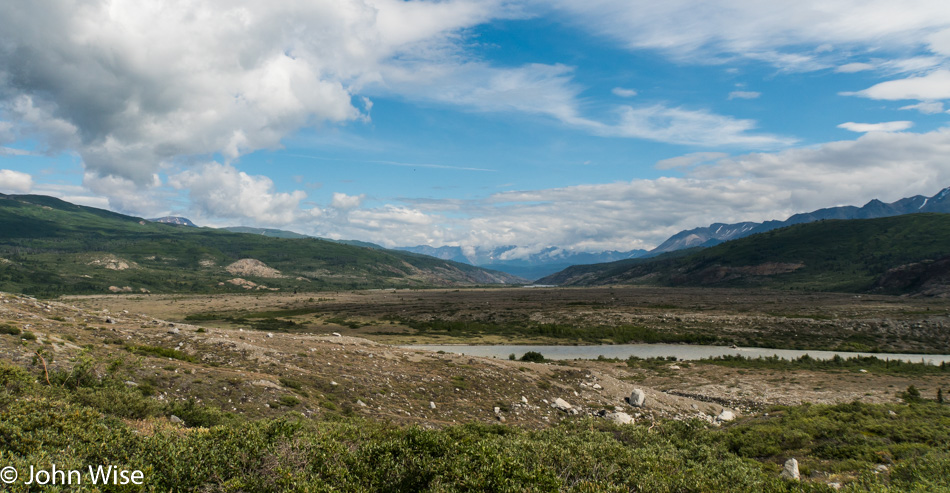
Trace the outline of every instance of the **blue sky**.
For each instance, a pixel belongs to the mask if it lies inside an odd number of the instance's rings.
[[[84,4],[43,0],[0,5],[0,193],[41,193],[139,216],[183,215],[202,225],[278,227],[315,235],[371,241],[388,246],[459,245],[467,247],[520,246],[514,256],[551,246],[590,251],[650,248],[679,230],[720,222],[774,219],[822,207],[932,194],[949,185],[950,4],[933,0],[755,2],[740,0],[646,2],[625,0],[469,1],[347,0],[260,2],[201,0],[179,5],[155,1],[95,1]]]

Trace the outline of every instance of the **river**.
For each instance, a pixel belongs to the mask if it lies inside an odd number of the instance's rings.
[[[806,354],[815,359],[831,359],[836,353],[844,358],[859,356],[874,356],[881,359],[900,360],[911,362],[926,362],[938,365],[943,362],[950,362],[950,355],[846,352],[839,351],[796,350],[747,347],[732,348],[724,346],[658,344],[620,344],[616,345],[498,345],[418,345],[400,346],[404,348],[446,352],[485,357],[508,358],[511,353],[520,358],[527,350],[541,353],[545,358],[554,360],[575,359],[595,359],[599,357],[626,359],[631,356],[643,358],[673,356],[680,360],[692,360],[727,355],[739,355],[750,358],[776,356],[787,359],[794,359]]]

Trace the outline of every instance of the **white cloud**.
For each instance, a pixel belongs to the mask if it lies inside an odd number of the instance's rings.
[[[301,209],[300,204],[306,197],[306,193],[298,190],[288,193],[274,191],[273,181],[265,176],[253,176],[238,170],[228,164],[208,163],[195,170],[188,170],[170,177],[169,182],[172,187],[182,190],[187,189],[191,202],[191,210],[199,217],[246,220],[255,224],[279,226],[288,224],[305,217],[319,215],[318,211]]]
[[[759,221],[785,218],[793,214],[843,204],[862,205],[873,198],[889,201],[918,194],[932,195],[950,183],[950,167],[946,166],[946,156],[950,154],[950,129],[921,134],[907,133],[868,133],[855,140],[828,143],[815,147],[729,157],[698,153],[682,157],[678,163],[708,163],[683,170],[684,176],[603,184],[587,184],[553,189],[501,192],[481,200],[459,201],[422,200],[377,208],[352,210],[348,215],[318,226],[325,235],[364,239],[388,246],[425,244],[436,245],[485,246],[518,245],[531,252],[550,245],[577,250],[628,250],[634,248],[652,248],[676,232],[717,222]]]
[[[909,129],[913,126],[913,122],[907,121],[891,121],[893,122],[871,123],[863,123],[847,122],[838,125],[838,128],[845,129],[854,132],[864,133],[871,132],[897,132]]]
[[[847,63],[837,67],[834,71],[841,73],[854,73],[864,71],[871,70],[875,68],[875,66],[871,64],[860,62],[856,62],[852,63]]]
[[[519,15],[502,1],[403,2],[398,0],[292,0],[284,2],[209,0],[186,2],[99,0],[78,3],[41,0],[33,2],[2,2],[0,10],[0,116],[15,124],[17,137],[39,137],[53,149],[76,149],[89,172],[103,177],[113,175],[147,188],[153,174],[175,159],[220,153],[229,160],[256,149],[279,147],[281,139],[300,128],[325,123],[338,124],[366,118],[372,102],[355,94],[362,86],[381,80],[386,65],[399,64],[403,57],[429,56],[455,44],[457,31],[499,17]]]
[[[345,210],[354,209],[360,207],[361,203],[365,199],[365,195],[363,194],[356,196],[350,196],[344,193],[333,193],[331,206],[337,209]]]
[[[649,139],[664,142],[702,146],[740,145],[757,148],[779,147],[791,144],[794,140],[776,135],[751,133],[757,126],[753,120],[737,119],[700,110],[693,110],[682,108],[672,108],[660,105],[639,107],[621,106],[618,110],[618,122],[610,124],[604,124],[597,122],[583,122],[596,133],[607,136],[633,137]]]
[[[687,0],[669,0],[662,2],[643,0],[556,0],[552,2],[537,2],[561,12],[564,21],[612,39],[630,49],[653,49],[692,63],[718,63],[738,57],[763,61],[787,70],[812,70],[843,65],[853,55],[867,53],[883,56],[889,49],[898,54],[925,47],[936,53],[950,54],[947,30],[950,25],[950,5],[942,0],[909,0],[903,3],[884,0],[805,0],[781,3],[740,0],[713,0],[702,2]],[[925,40],[922,33],[942,31]]]
[[[717,152],[697,152],[666,159],[659,161],[655,164],[655,168],[663,170],[668,169],[685,169],[693,167],[698,164],[705,163],[725,158],[728,154]]]
[[[737,99],[755,99],[761,96],[761,92],[747,91],[734,91],[729,93],[728,100]]]
[[[33,187],[33,180],[30,174],[7,169],[0,169],[0,191],[10,193],[29,193]]]
[[[930,101],[946,99],[950,99],[950,70],[941,69],[922,76],[917,76],[883,82],[861,91],[844,93],[844,95],[854,95],[877,100],[913,100]]]
[[[579,102],[580,87],[572,79],[574,68],[563,65],[529,64],[521,67],[500,69],[476,61],[459,66],[439,64],[425,64],[391,68],[387,76],[389,89],[416,99],[436,101],[470,108],[476,111],[511,111],[550,117],[570,126],[601,136],[644,139],[670,143],[709,146],[742,145],[758,148],[768,148],[791,144],[792,140],[784,137],[753,132],[757,126],[754,121],[734,118],[700,109],[691,109],[655,104],[635,107],[626,105],[615,106],[613,121],[600,121],[585,116]]]
[[[915,104],[905,106],[898,108],[901,110],[916,110],[924,114],[935,114],[944,112],[944,104],[941,102],[923,102]]]
[[[633,89],[618,87],[614,87],[611,92],[615,95],[624,98],[628,98],[636,96],[639,93]]]

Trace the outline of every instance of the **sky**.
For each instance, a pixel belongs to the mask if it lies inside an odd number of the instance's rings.
[[[54,195],[68,201],[143,217],[184,216],[203,226],[252,226],[278,228],[324,237],[370,241],[385,246],[521,247],[510,255],[525,255],[553,246],[569,251],[650,249],[678,231],[719,222],[764,221],[820,208],[934,194],[950,184],[950,2],[942,0],[700,1],[576,0],[277,0],[270,2],[231,0],[36,0],[0,3],[0,192]]]

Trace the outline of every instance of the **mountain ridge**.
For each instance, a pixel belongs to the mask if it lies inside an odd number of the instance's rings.
[[[885,203],[878,199],[872,199],[862,207],[850,206],[840,206],[820,209],[808,212],[795,214],[783,221],[773,220],[761,222],[743,222],[730,224],[722,223],[714,223],[709,226],[682,231],[672,236],[650,251],[648,256],[694,247],[708,247],[724,242],[793,225],[828,219],[869,219],[915,213],[950,213],[950,186],[931,197],[920,195],[900,199],[891,203]]]
[[[48,196],[0,194],[0,290],[46,296],[118,292],[228,292],[290,290],[317,291],[333,289],[457,286],[488,284],[520,284],[527,280],[504,273],[404,252],[367,248],[313,238],[286,239],[159,223],[91,207],[79,206]],[[250,263],[257,268],[239,271],[240,262]]]
[[[670,286],[707,286],[754,287],[852,292],[883,292],[891,294],[923,293],[933,296],[950,296],[950,276],[942,273],[927,275],[928,269],[943,268],[950,255],[950,213],[923,213],[865,219],[833,219],[797,224],[725,242],[715,246],[673,251],[655,257],[584,266],[574,266],[535,282],[568,286],[631,284]]]

